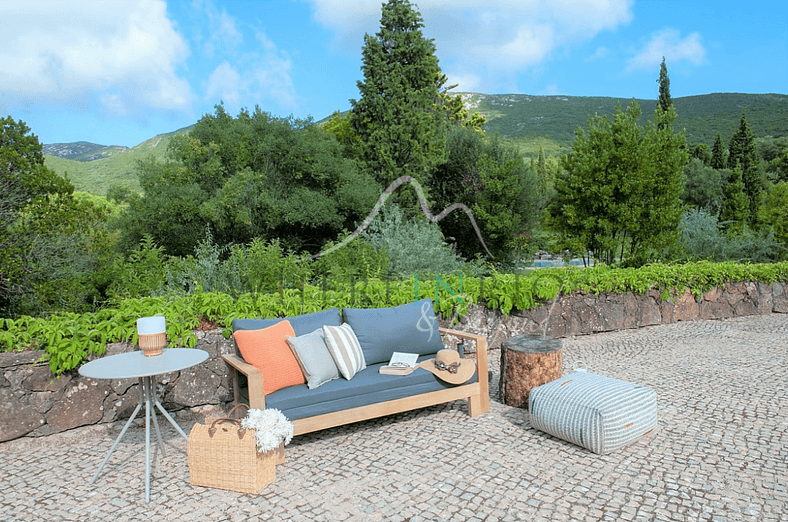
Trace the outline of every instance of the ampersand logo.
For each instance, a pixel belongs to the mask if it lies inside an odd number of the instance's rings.
[[[432,305],[429,301],[425,301],[422,306],[421,311],[421,316],[417,322],[416,327],[419,331],[430,333],[427,342],[431,341],[435,331],[435,326],[436,318],[434,314],[430,315],[428,313]]]

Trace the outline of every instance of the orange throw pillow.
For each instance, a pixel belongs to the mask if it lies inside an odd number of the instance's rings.
[[[302,384],[306,382],[299,365],[286,341],[287,336],[295,337],[295,333],[289,321],[285,320],[263,329],[257,330],[237,330],[233,335],[244,360],[262,372],[263,376],[263,392],[267,395],[285,387]]]

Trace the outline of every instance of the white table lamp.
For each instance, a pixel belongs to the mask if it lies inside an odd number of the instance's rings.
[[[162,355],[163,349],[167,342],[166,337],[166,322],[164,316],[152,316],[137,319],[138,340],[139,346],[142,350],[145,356]]]

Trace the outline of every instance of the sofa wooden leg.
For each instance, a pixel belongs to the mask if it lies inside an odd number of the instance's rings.
[[[468,406],[469,414],[472,418],[485,412],[482,409],[481,398],[477,395],[468,398]]]

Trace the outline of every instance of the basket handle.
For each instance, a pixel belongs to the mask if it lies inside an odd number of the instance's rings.
[[[217,430],[216,425],[219,423],[228,422],[235,425],[238,429],[237,430],[237,434],[239,439],[243,439],[247,429],[241,427],[241,423],[239,420],[230,418],[219,418],[214,420],[208,430],[209,438],[213,437]]]
[[[248,405],[241,403],[233,407],[227,414],[227,418],[232,418],[233,413],[238,409],[242,407],[247,409],[247,411],[250,409]]]

